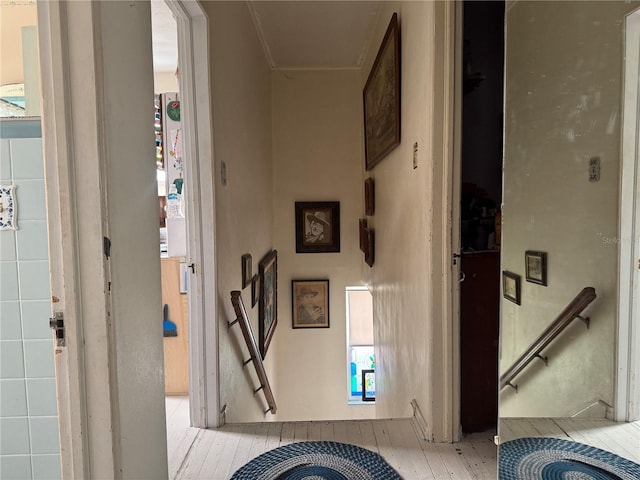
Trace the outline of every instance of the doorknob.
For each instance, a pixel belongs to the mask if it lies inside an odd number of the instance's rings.
[[[459,281],[460,283],[464,281],[465,281],[466,275],[463,271],[460,271],[459,274]]]

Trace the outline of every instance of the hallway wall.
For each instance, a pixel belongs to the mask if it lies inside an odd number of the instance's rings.
[[[17,185],[15,192],[18,230],[0,230],[0,478],[15,479],[52,479],[61,478],[52,335],[47,319],[51,316],[46,213],[42,146],[39,120],[17,121],[0,121],[0,185]]]

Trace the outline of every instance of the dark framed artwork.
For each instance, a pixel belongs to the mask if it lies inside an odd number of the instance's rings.
[[[258,274],[254,275],[251,281],[252,288],[251,297],[252,301],[251,302],[252,308],[257,304],[259,300],[260,288],[259,276],[257,275]]]
[[[336,252],[340,252],[340,217],[339,202],[295,202],[296,253],[315,253]]]
[[[277,323],[277,250],[272,250],[259,262],[259,281],[260,285],[259,302],[259,349],[263,359],[265,358],[267,350],[274,333]]]
[[[546,252],[532,251],[525,251],[526,280],[529,282],[535,283],[540,285],[547,286],[547,256]]]
[[[362,401],[369,402],[375,401],[375,370],[371,369],[362,369]]]
[[[375,235],[374,230],[369,228],[364,228],[364,259],[366,264],[370,267],[372,267],[375,261]]]
[[[329,328],[329,280],[292,280],[292,328]]]
[[[520,296],[520,281],[521,277],[518,275],[508,271],[503,271],[503,294],[504,298],[513,302],[518,305],[522,304],[521,303]]]
[[[243,289],[248,286],[251,282],[252,278],[252,256],[249,254],[243,254],[242,257],[242,287]]]
[[[366,171],[370,170],[392,150],[400,144],[400,52],[399,29],[397,14],[394,12],[364,88],[363,92]]]
[[[375,199],[374,182],[373,178],[369,177],[365,181],[364,185],[365,197],[365,215],[373,216],[375,211]]]

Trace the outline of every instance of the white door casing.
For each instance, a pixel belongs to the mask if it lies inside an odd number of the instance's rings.
[[[617,421],[634,421],[640,419],[640,328],[640,167],[638,158],[640,151],[640,9],[627,16],[625,34],[624,100],[622,136],[622,165],[620,189],[619,252],[619,291],[615,410],[614,416]]]
[[[209,80],[208,19],[196,0],[166,0],[177,22],[179,57],[179,85],[183,126],[185,134],[184,147],[187,204],[188,264],[192,265],[189,289],[189,395],[192,427],[218,427],[220,420],[219,410],[218,333],[215,321],[207,323],[206,319],[215,319],[217,306],[215,265],[216,261],[213,154],[211,107]]]
[[[158,250],[148,246],[158,244],[157,205],[154,159],[154,142],[150,119],[153,91],[150,8],[148,2],[39,2],[38,17],[43,107],[43,135],[48,215],[53,309],[64,314],[67,344],[57,347],[55,358],[63,479],[114,478],[167,478],[167,462],[163,385],[160,270]]]

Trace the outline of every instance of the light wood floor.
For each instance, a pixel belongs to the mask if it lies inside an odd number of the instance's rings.
[[[169,479],[188,479],[227,480],[239,468],[253,458],[271,449],[297,441],[328,440],[358,445],[378,453],[406,480],[451,479],[497,479],[496,447],[493,441],[494,431],[470,435],[461,442],[454,444],[433,444],[420,439],[411,419],[358,421],[271,423],[227,425],[222,428],[204,430],[188,427],[188,397],[166,397],[169,468]],[[526,418],[502,419],[500,427],[500,442],[523,437],[551,437],[572,440],[609,451],[640,464],[640,422],[628,423],[616,423],[608,420],[576,418],[564,419]]]
[[[496,479],[496,447],[493,441],[494,432],[470,435],[462,442],[454,444],[435,444],[419,439],[411,419],[358,421],[270,423],[227,425],[219,429],[200,430],[188,427],[188,399],[184,397],[167,397],[167,424],[170,479],[188,479],[227,480],[239,468],[253,458],[267,451],[292,442],[312,440],[327,440],[358,445],[378,453],[406,480],[455,479]]]

